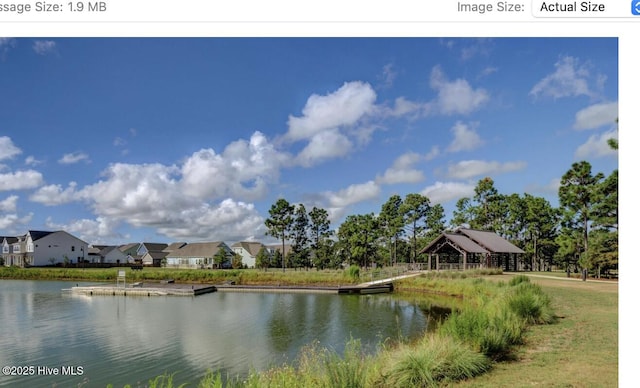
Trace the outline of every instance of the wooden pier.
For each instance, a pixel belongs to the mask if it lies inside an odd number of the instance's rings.
[[[289,286],[267,285],[216,285],[217,290],[221,292],[257,292],[280,293],[317,293],[340,294],[367,294],[388,293],[393,291],[393,283],[385,283],[387,284],[365,285],[331,286],[321,287],[323,286]]]

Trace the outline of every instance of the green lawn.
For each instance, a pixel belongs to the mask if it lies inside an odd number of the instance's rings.
[[[544,291],[552,297],[552,304],[560,319],[555,324],[531,326],[526,335],[526,342],[515,354],[514,360],[496,364],[491,371],[472,380],[456,384],[456,386],[481,387],[523,387],[528,386],[551,387],[618,387],[618,282],[573,281],[532,276],[532,281],[542,286]],[[510,275],[491,276],[493,280],[508,279]]]

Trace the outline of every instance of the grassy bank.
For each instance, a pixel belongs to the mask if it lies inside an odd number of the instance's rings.
[[[110,268],[34,268],[0,267],[0,279],[45,280],[62,280],[108,282],[116,282],[118,271],[125,270],[127,281],[138,282],[149,282],[160,281],[164,279],[173,279],[177,282],[184,283],[200,283],[219,284],[229,281],[233,281],[237,284],[250,285],[330,285],[353,284],[359,282],[359,278],[352,277],[347,271],[286,270],[288,271],[274,270],[264,271],[251,269],[235,270],[200,270],[157,268],[145,268],[141,270],[132,270],[128,267]]]
[[[200,382],[199,387],[431,387],[450,385],[463,381],[475,381],[476,377],[487,373],[506,360],[513,360],[531,325],[552,323],[555,319],[549,297],[526,277],[518,276],[507,281],[491,282],[472,274],[451,273],[434,276],[423,276],[398,282],[399,288],[418,290],[429,292],[434,288],[440,293],[459,296],[462,304],[436,332],[428,334],[414,342],[402,342],[384,346],[376,355],[369,355],[362,352],[358,340],[352,340],[346,347],[344,354],[339,354],[312,344],[301,352],[302,356],[293,363],[264,371],[251,373],[245,380],[223,379],[212,371]],[[173,387],[173,378],[169,375],[159,377],[149,382],[151,387]]]
[[[461,387],[503,387],[526,386],[559,387],[618,387],[618,284],[614,282],[576,281],[538,277],[531,277],[533,283],[540,285],[545,292],[551,299],[551,304],[559,318],[556,323],[549,325],[537,325],[529,327],[523,338],[523,346],[516,348],[512,360],[495,364],[491,371],[470,381],[455,384]],[[495,279],[510,279],[507,275],[491,277]]]

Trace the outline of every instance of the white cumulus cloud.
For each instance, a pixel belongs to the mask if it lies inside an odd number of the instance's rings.
[[[4,174],[0,174],[0,191],[32,189],[40,186],[43,182],[43,177],[41,173],[34,170],[25,170],[23,171],[18,171]]]
[[[396,159],[391,167],[386,170],[383,176],[377,178],[376,181],[381,184],[417,183],[424,180],[424,175],[422,171],[414,168],[414,165],[427,158],[415,152],[410,152],[400,156]]]
[[[314,135],[309,142],[299,154],[295,157],[295,163],[307,167],[318,164],[323,161],[347,155],[352,148],[352,142],[344,135],[336,129],[331,129]]]
[[[475,129],[476,124],[466,124],[459,121],[451,128],[451,131],[454,135],[454,139],[448,147],[447,150],[450,152],[466,151],[475,149],[484,144],[484,142]]]
[[[28,198],[32,201],[43,204],[47,206],[53,206],[67,203],[78,200],[77,183],[75,182],[70,182],[69,186],[64,190],[61,185],[57,184],[48,185],[41,187]]]
[[[440,204],[466,197],[471,197],[474,193],[475,185],[469,183],[455,182],[441,182],[437,181],[432,185],[428,186],[421,191],[421,194],[429,198],[432,205],[433,204]]]
[[[345,83],[335,92],[325,95],[312,94],[308,99],[300,117],[290,116],[288,121],[289,129],[283,139],[289,141],[297,141],[310,138],[323,131],[356,124],[364,116],[373,111],[376,97],[376,93],[368,83],[355,81]]]
[[[563,56],[554,65],[556,71],[546,76],[533,86],[529,94],[535,97],[544,96],[556,99],[566,97],[586,96],[593,97],[597,94],[590,86],[592,78],[588,64],[582,62],[577,58],[569,56]],[[596,76],[596,84],[602,84],[603,81],[601,76]]]
[[[62,158],[57,161],[61,164],[74,164],[82,161],[89,162],[90,160],[88,155],[84,153],[80,152],[76,152],[72,153],[64,154]]]
[[[526,162],[522,161],[508,162],[503,163],[495,161],[469,160],[461,161],[448,167],[448,176],[457,179],[467,179],[479,176],[487,176],[522,170],[526,167]]]
[[[0,201],[0,213],[4,213],[15,212],[17,211],[17,204],[18,196],[14,195],[12,195]]]
[[[13,158],[13,157],[22,153],[21,149],[14,145],[12,139],[6,136],[0,136],[0,160],[4,160]]]
[[[615,125],[615,121],[618,117],[618,102],[613,102],[601,103],[592,105],[577,112],[575,118],[574,128],[578,130],[593,129],[605,126],[611,126]]]
[[[438,95],[436,100],[431,104],[439,113],[447,115],[456,114],[468,114],[478,109],[489,101],[489,93],[485,90],[480,88],[474,89],[465,79],[457,79],[453,81],[449,81],[439,65],[432,69],[430,80],[431,87],[437,91]]]
[[[575,153],[575,159],[587,159],[590,157],[602,157],[606,156],[617,155],[617,151],[611,148],[608,143],[608,139],[618,139],[618,130],[612,130],[599,134],[590,136],[586,143],[583,144],[578,147]]]

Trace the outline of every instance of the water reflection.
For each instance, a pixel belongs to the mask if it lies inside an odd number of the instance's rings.
[[[414,339],[432,325],[432,314],[416,303],[393,295],[345,296],[321,294],[235,293],[220,292],[191,298],[175,297],[134,297],[100,296],[83,297],[64,295],[60,290],[76,285],[65,282],[3,281],[0,286],[0,365],[83,366],[84,376],[0,376],[0,386],[50,386],[54,383],[64,386],[75,385],[88,378],[89,386],[136,384],[166,372],[177,372],[176,381],[185,382],[191,377],[193,383],[209,369],[220,370],[231,376],[244,376],[252,368],[261,370],[296,358],[301,347],[317,340],[320,345],[341,353],[349,338],[360,338],[365,350],[373,351],[382,340],[404,336]]]

